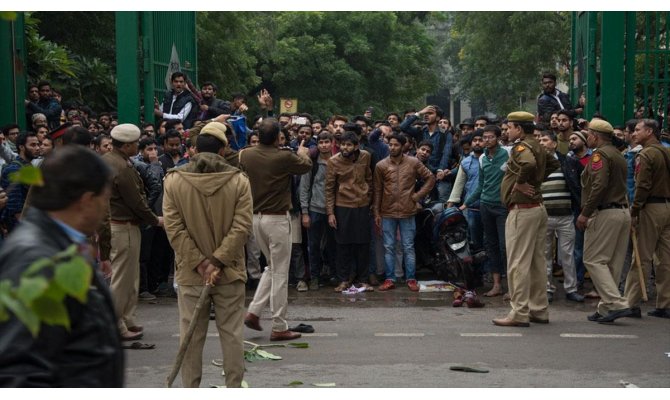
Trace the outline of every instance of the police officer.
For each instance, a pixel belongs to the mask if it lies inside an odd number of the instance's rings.
[[[495,325],[529,327],[529,322],[540,323],[548,323],[548,301],[546,290],[545,238],[547,226],[547,213],[542,203],[541,184],[551,172],[560,167],[559,161],[549,156],[533,136],[534,126],[534,115],[527,112],[518,111],[508,115],[508,136],[513,145],[501,186],[502,201],[508,208],[509,212],[505,226],[508,285],[511,298],[510,303],[512,309],[506,317],[492,320]]]
[[[273,319],[271,341],[299,339],[300,334],[288,330],[286,318],[288,289],[288,275],[291,251],[291,224],[289,212],[291,205],[291,175],[301,175],[311,170],[312,163],[303,141],[295,154],[288,147],[280,149],[280,124],[275,118],[269,118],[262,121],[259,128],[259,136],[260,142],[258,146],[246,148],[239,153],[239,166],[248,175],[253,199],[253,233],[260,248],[268,261],[268,265],[262,275],[255,294],[245,317],[245,325],[251,329],[260,331],[259,316],[269,302]]]
[[[635,195],[631,209],[631,216],[638,233],[638,249],[645,282],[648,280],[654,252],[658,251],[659,263],[655,265],[656,271],[655,281],[657,294],[656,309],[648,312],[646,315],[665,318],[670,318],[670,151],[659,143],[659,127],[657,121],[650,119],[643,119],[636,124],[632,139],[635,144],[643,146],[635,161]],[[624,294],[635,316],[639,317],[641,313],[639,305],[642,296],[638,273],[631,271],[627,277]]]
[[[582,210],[576,221],[577,228],[585,232],[583,261],[598,294],[601,298],[596,312],[588,317],[588,321],[608,323],[622,317],[631,316],[631,311],[625,298],[620,295],[618,285],[628,245],[630,225],[630,216],[626,201],[626,185],[627,167],[625,159],[612,143],[613,131],[612,125],[602,119],[593,119],[589,124],[587,143],[589,148],[595,149],[581,176],[582,192]]]
[[[138,153],[140,131],[138,127],[132,124],[119,124],[111,130],[113,150],[102,157],[113,169],[109,227],[111,231],[111,263],[112,267],[111,290],[118,321],[118,327],[123,340],[137,340],[143,336],[143,328],[136,323],[134,314],[138,299],[139,279],[139,263],[141,236],[139,224],[163,226],[163,218],[155,215],[147,204],[142,181],[130,158]]]

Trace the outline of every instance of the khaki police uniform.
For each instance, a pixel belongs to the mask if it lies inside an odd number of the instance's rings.
[[[635,179],[636,187],[634,200],[631,209],[632,215],[640,217],[637,228],[638,249],[645,282],[648,282],[654,252],[657,252],[659,262],[655,264],[655,280],[657,296],[656,303],[656,309],[670,309],[670,162],[670,151],[656,143],[644,147],[637,155],[635,167]],[[631,269],[627,277],[624,295],[631,306],[639,306],[642,296],[638,272]]]
[[[589,218],[585,232],[583,261],[600,298],[596,311],[602,316],[606,316],[610,311],[628,308],[628,303],[618,290],[618,285],[628,246],[630,225],[630,215],[627,207],[626,189],[627,166],[623,155],[610,143],[597,147],[581,175],[582,193],[581,215]],[[608,122],[594,119],[589,126],[589,130],[612,134],[612,127]]]
[[[255,295],[248,308],[249,313],[259,316],[264,308],[269,303],[273,319],[272,331],[283,332],[289,330],[286,319],[288,288],[288,277],[291,249],[291,224],[289,212],[291,208],[291,175],[301,175],[311,170],[311,159],[294,154],[289,148],[280,149],[272,145],[261,144],[239,151],[239,166],[249,177],[253,200],[253,235],[268,264],[261,276]]]
[[[505,233],[508,271],[507,272],[508,285],[511,298],[510,303],[512,309],[508,315],[508,319],[520,323],[528,323],[530,318],[538,320],[548,320],[548,301],[546,291],[545,239],[547,226],[547,213],[542,203],[541,184],[550,173],[561,166],[557,160],[549,156],[532,135],[526,135],[524,140],[519,140],[513,145],[501,186],[502,201],[509,209],[505,227]],[[533,122],[533,114],[515,111],[508,116],[510,122]],[[531,197],[512,189],[516,183],[521,184],[527,183],[535,187],[535,194]]]
[[[141,236],[139,224],[158,225],[158,218],[151,210],[147,203],[142,181],[128,156],[115,148],[110,152],[105,154],[103,158],[113,170],[110,204],[110,210],[109,231],[111,231],[111,251],[110,258],[112,267],[111,290],[116,313],[119,319],[118,324],[121,336],[127,334],[129,327],[136,327],[135,314],[138,299],[140,267],[139,263]],[[111,135],[114,139],[127,143],[131,143],[138,140],[140,135],[139,128],[131,124],[122,124],[117,126],[112,130]]]

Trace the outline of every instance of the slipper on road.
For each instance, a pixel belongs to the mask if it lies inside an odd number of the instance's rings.
[[[130,344],[124,344],[123,347],[124,349],[139,350],[153,349],[155,348],[155,344],[150,344],[138,342],[137,341]]]
[[[294,327],[288,329],[291,330],[289,331],[304,333],[313,333],[315,332],[314,328],[311,325],[303,324],[302,323]]]

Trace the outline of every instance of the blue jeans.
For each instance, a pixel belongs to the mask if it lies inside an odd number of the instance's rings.
[[[470,238],[474,248],[474,250],[478,250],[482,249],[484,241],[484,234],[482,222],[481,213],[479,209],[475,209],[467,208],[467,219]]]
[[[452,182],[451,182],[443,180],[436,183],[438,192],[439,200],[442,203],[446,203],[448,200],[453,186]]]
[[[335,271],[336,267],[335,254],[335,244],[334,231],[328,224],[328,220],[327,215],[310,211],[309,213],[310,219],[310,227],[307,231],[308,235],[308,248],[310,271],[311,279],[319,279],[323,266],[323,260],[321,246],[322,241],[325,235],[325,244],[327,263],[331,271]]]
[[[414,247],[414,240],[416,233],[415,216],[400,219],[390,218],[382,218],[382,222],[383,240],[385,252],[385,275],[386,279],[395,281],[395,276],[396,254],[395,248],[396,244],[396,235],[399,228],[403,253],[405,269],[405,278],[408,280],[415,279],[416,263]]]
[[[484,245],[488,258],[489,272],[494,273],[505,274],[507,266],[505,240],[505,224],[508,212],[504,206],[500,205],[489,205],[481,202],[480,207],[481,219],[484,232]]]

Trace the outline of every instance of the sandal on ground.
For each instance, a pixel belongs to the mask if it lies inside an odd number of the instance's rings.
[[[302,323],[289,329],[290,331],[304,333],[313,333],[315,332],[314,328],[311,325],[303,324]]]
[[[150,344],[142,343],[137,341],[130,344],[123,344],[122,348],[127,349],[138,350],[153,349],[155,348],[155,344]]]

